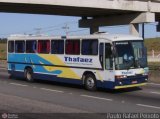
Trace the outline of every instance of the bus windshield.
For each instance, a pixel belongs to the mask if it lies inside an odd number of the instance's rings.
[[[144,46],[143,41],[122,41],[118,42],[115,42],[116,55],[115,60],[115,68],[118,70],[130,69],[137,68],[143,68],[147,67],[147,55],[146,48]]]

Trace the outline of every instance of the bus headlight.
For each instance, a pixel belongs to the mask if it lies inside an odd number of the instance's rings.
[[[148,74],[149,73],[144,73],[143,76],[147,76]]]
[[[145,80],[146,81],[148,81],[147,77]]]
[[[119,82],[120,85],[122,85],[122,82]]]
[[[125,75],[116,75],[115,77],[116,79],[120,79],[127,78],[127,76]]]

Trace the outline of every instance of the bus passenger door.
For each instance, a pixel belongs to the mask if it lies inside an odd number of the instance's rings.
[[[112,83],[112,81],[113,83],[115,79],[114,78],[115,74],[114,76],[114,72],[113,68],[114,70],[113,65],[113,57],[111,48],[111,44],[109,43],[105,43],[105,59],[104,57],[105,61],[104,59],[105,64],[104,69],[105,67],[105,81],[108,81]]]
[[[104,69],[104,43],[100,43],[99,48],[99,59],[102,69]]]

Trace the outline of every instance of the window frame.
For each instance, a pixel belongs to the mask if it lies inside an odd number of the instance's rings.
[[[43,40],[45,39],[42,40],[42,39],[38,40],[37,41],[37,53],[40,54],[50,54],[51,52],[51,40],[47,39]],[[49,52],[40,52],[39,49],[39,42],[41,41],[47,41],[45,42],[49,41],[49,50],[47,49],[45,50]],[[42,44],[43,44],[43,43],[42,42]]]
[[[17,53],[22,54],[26,52],[26,47],[25,43],[26,45],[25,40],[16,40],[14,44],[15,46],[15,53]],[[24,42],[24,49],[23,47],[24,51],[22,52],[17,52],[16,49],[17,51],[16,46],[16,42]]]
[[[29,54],[33,54],[38,53],[38,41],[36,40],[26,40],[25,47],[26,48],[25,53]],[[27,52],[27,42],[32,42],[30,41],[35,41],[36,43],[36,47],[35,52]],[[32,50],[33,50],[33,49],[32,48]]]
[[[97,39],[82,39],[81,42],[81,55],[88,56],[98,56],[99,54],[99,40]],[[97,41],[97,49],[96,54],[83,54],[83,50],[82,52],[83,48],[83,41],[88,41],[86,40],[90,41],[94,41],[93,40]]]
[[[51,46],[50,51],[51,54],[60,55],[64,55],[65,53],[65,40],[63,39],[52,39],[51,41],[50,48]],[[63,53],[54,53],[52,52],[53,44],[52,45],[53,41],[57,41],[55,42],[59,41],[63,41]]]
[[[67,39],[65,40],[65,53],[66,55],[81,55],[81,39]],[[66,52],[66,46],[67,46],[67,43],[68,41],[78,41],[79,42],[79,52],[78,53],[74,53],[74,54],[68,53]],[[72,49],[74,49],[74,46],[75,44],[73,44],[73,46]],[[73,43],[74,43],[74,42]],[[74,50],[73,51],[74,51]]]
[[[104,64],[105,60],[105,56],[104,58],[105,54],[105,50],[104,52],[105,44],[104,42],[100,42],[98,46],[99,46],[98,50],[99,48],[99,60],[103,70],[104,70],[104,66],[105,62]],[[101,50],[101,48],[102,48],[102,49]]]
[[[111,43],[107,43],[106,41],[104,48],[105,46],[105,70],[113,70],[114,68],[113,62],[114,64],[113,58],[112,45]],[[110,46],[110,53],[111,51],[110,57],[107,57],[106,58],[106,50],[107,46],[106,48],[107,45]],[[109,61],[110,65],[109,63],[110,67],[108,69],[106,65],[107,64],[106,61],[107,58],[109,59]]]
[[[7,47],[8,53],[15,53],[15,41],[14,40],[10,40],[9,42],[8,40],[8,44]],[[13,52],[10,52],[9,45],[10,42],[13,42]]]

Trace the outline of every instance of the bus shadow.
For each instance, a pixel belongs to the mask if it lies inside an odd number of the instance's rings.
[[[42,80],[36,80],[36,83],[45,84],[49,85],[53,85],[61,87],[69,88],[78,89],[82,90],[82,89],[89,92],[94,92],[94,91],[90,91],[86,90],[85,89],[83,85],[72,84],[59,82],[54,81]],[[138,87],[132,87],[134,88],[119,89],[118,90],[112,89],[98,88],[96,91],[97,92],[107,93],[114,94],[118,94],[125,93],[134,92],[142,90],[142,88]]]
[[[85,89],[83,85],[72,84],[59,82],[47,80],[43,80],[35,79],[33,83],[39,84],[43,84],[51,86],[57,86],[66,88],[81,89],[79,90],[84,89]],[[142,88],[138,87],[135,87],[131,88],[127,88],[115,90],[115,89],[98,88],[96,92],[108,93],[112,94],[116,94],[125,93],[134,92],[142,90]],[[10,80],[14,80],[21,81],[23,82],[24,81],[28,82],[23,78],[13,77],[9,77]],[[87,91],[90,92],[94,92],[92,91]]]
[[[23,78],[18,77],[10,75],[8,76],[8,80],[12,80],[21,81],[27,81]]]
[[[58,82],[54,81],[42,80],[36,80],[36,83],[47,84],[48,85],[52,85],[68,88],[81,89],[85,90],[85,89],[83,85],[73,84]],[[114,94],[126,93],[139,91],[143,89],[139,87],[132,87],[134,88],[130,88],[118,89],[119,90],[112,89],[98,88],[96,92],[100,92]],[[86,90],[86,91],[90,92],[94,92],[95,91],[90,91]]]
[[[135,87],[131,88],[127,88],[115,90],[116,89],[108,89],[100,88],[98,89],[101,93],[102,92],[113,94],[118,94],[125,93],[134,92],[142,90],[142,88],[138,87]]]
[[[33,82],[41,84],[46,84],[52,86],[54,86],[52,85],[62,87],[69,88],[81,89],[85,88],[81,85],[76,84],[72,84],[60,82],[47,80],[41,80],[35,79],[35,81]]]

